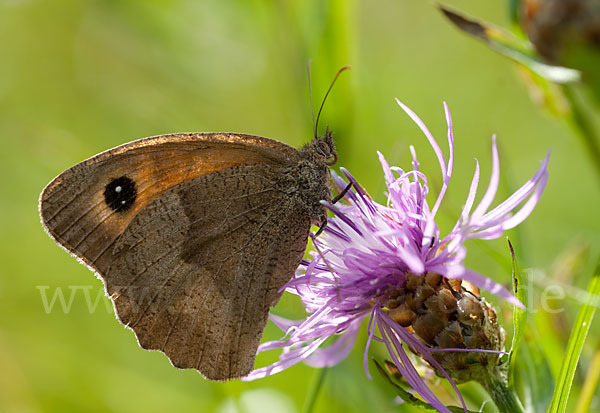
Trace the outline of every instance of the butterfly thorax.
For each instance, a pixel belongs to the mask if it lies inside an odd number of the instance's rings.
[[[326,213],[321,203],[323,200],[331,203],[332,197],[331,190],[328,184],[330,177],[330,173],[329,166],[334,164],[337,159],[337,155],[331,134],[328,130],[324,137],[320,137],[316,138],[308,144],[301,148],[300,152],[302,159],[295,167],[296,170],[294,174],[298,192],[298,198],[305,204],[308,209],[312,223],[318,225],[322,224],[326,219]]]

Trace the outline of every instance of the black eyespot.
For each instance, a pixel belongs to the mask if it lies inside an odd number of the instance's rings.
[[[114,179],[105,187],[104,196],[106,204],[114,211],[119,212],[128,210],[136,200],[137,192],[134,181],[127,177],[124,176]]]

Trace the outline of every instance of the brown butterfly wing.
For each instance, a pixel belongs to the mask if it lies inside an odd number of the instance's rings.
[[[128,143],[97,155],[65,171],[46,186],[40,197],[40,214],[45,228],[56,241],[91,267],[102,272],[102,268],[98,268],[96,261],[113,244],[136,214],[150,201],[157,198],[167,190],[185,181],[234,166],[261,163],[280,165],[295,161],[298,157],[298,151],[284,144],[268,139],[249,135],[229,134],[203,134],[193,133],[156,136]],[[107,205],[104,193],[109,183],[121,177],[126,177],[135,184],[136,193],[135,200],[129,208],[118,212]]]
[[[217,380],[241,377],[249,373],[253,366],[256,352],[267,318],[269,307],[277,302],[280,296],[279,289],[292,276],[305,250],[310,221],[305,211],[277,187],[277,176],[270,176],[275,170],[259,165],[232,168],[186,182],[151,202],[134,218],[115,247],[116,255],[107,272],[107,288],[114,300],[120,320],[135,331],[141,346],[148,349],[158,349],[166,353],[176,367],[197,369],[206,377]],[[148,232],[148,224],[156,230]]]
[[[281,176],[285,176],[285,167],[297,163],[299,155],[295,149],[272,140],[246,135],[224,134],[176,134],[136,141],[95,156],[61,174],[44,189],[40,198],[40,211],[45,228],[55,240],[101,275],[121,320],[135,331],[142,347],[163,350],[177,367],[196,368],[208,378],[223,379],[242,376],[250,371],[269,307],[278,300],[277,290],[291,276],[305,248],[310,219],[303,209],[281,191]],[[135,184],[135,192],[123,210],[110,205],[105,193],[110,184],[123,176]]]

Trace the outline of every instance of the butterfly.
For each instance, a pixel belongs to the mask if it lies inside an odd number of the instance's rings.
[[[277,141],[256,136],[232,133],[196,133],[163,135],[134,141],[101,153],[70,168],[51,181],[41,193],[39,207],[43,226],[53,239],[96,273],[104,282],[106,293],[112,300],[119,320],[134,332],[142,348],[163,351],[175,367],[196,369],[208,379],[221,380],[243,377],[252,370],[258,345],[268,317],[269,308],[279,301],[282,286],[292,277],[304,254],[311,224],[323,225],[327,218],[321,201],[332,202],[329,167],[337,161],[337,155],[331,134],[328,130],[323,137],[317,137],[299,150]]]
[[[326,99],[339,75],[350,66],[345,66],[337,72],[321,104],[314,127],[314,139],[299,150],[272,139],[237,133],[188,133],[161,135],[131,142],[91,157],[60,174],[45,187],[40,196],[39,207],[42,224],[51,238],[95,272],[104,283],[106,293],[113,302],[118,319],[134,332],[141,348],[164,352],[175,367],[196,370],[210,380],[225,380],[244,377],[252,370],[258,346],[268,318],[269,309],[279,301],[283,287],[292,277],[304,254],[312,224],[319,225],[318,236],[328,221],[323,203],[339,201],[350,188],[350,184],[332,199],[329,167],[337,162],[337,152],[329,128],[321,138],[317,134],[319,116]]]

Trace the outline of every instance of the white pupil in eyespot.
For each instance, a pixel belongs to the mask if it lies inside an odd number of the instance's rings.
[[[122,191],[122,187],[120,186],[116,186],[115,188],[115,192],[118,193],[120,193]]]
[[[123,200],[122,199],[121,204],[125,204],[126,202],[127,201]]]

